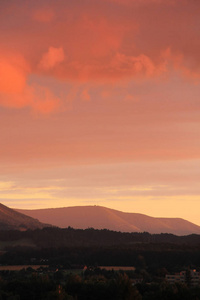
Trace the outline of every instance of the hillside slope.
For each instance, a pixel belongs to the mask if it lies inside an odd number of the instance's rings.
[[[12,230],[10,229],[22,230],[33,229],[40,228],[40,229],[45,227],[46,225],[31,217],[23,214],[12,209],[0,203],[0,230]]]
[[[99,206],[77,206],[73,207],[55,208],[49,209],[27,210],[17,210],[17,211],[37,219],[41,222],[51,224],[63,228],[69,227],[84,229],[91,227],[98,229],[103,229],[105,228],[111,230],[125,232],[143,232],[145,231],[151,233],[172,233],[177,235],[200,234],[200,227],[183,219],[177,218],[155,218],[143,214],[133,213],[127,213]]]

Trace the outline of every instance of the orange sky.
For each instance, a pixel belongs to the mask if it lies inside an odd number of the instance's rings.
[[[124,211],[145,213],[153,216],[182,217],[200,225],[199,211],[200,207],[200,25],[199,15],[200,2],[195,0],[59,0],[43,0],[39,1],[12,0],[0,2],[0,178],[0,202],[11,207],[22,208],[37,208],[82,205],[102,205]]]

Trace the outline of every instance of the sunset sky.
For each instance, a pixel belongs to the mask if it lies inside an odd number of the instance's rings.
[[[127,212],[138,212],[157,217],[181,217],[200,225],[200,32],[200,0],[28,0],[0,0],[0,202],[10,207],[27,209],[84,205],[100,205]]]

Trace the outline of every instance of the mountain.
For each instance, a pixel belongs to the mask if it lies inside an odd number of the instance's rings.
[[[41,222],[45,223],[49,223],[58,227],[65,228],[69,226],[74,228],[85,229],[91,227],[97,229],[106,229],[124,232],[138,232],[161,233],[170,233],[178,235],[200,234],[200,227],[190,222],[180,218],[157,218],[137,213],[127,213],[99,206],[76,206],[74,207],[54,208],[48,209],[26,210],[15,210],[17,211],[37,219]]]
[[[32,218],[32,217],[25,215],[10,208],[0,203],[0,230],[23,230],[40,228],[40,229],[45,227],[46,225],[41,223],[37,220]]]

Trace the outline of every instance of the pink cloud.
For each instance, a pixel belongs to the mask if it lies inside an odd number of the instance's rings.
[[[55,4],[51,2],[46,10],[30,1],[28,7],[23,8],[22,2],[18,2],[18,7],[10,5],[9,13],[15,15],[15,22],[24,18],[23,26],[13,33],[12,22],[8,31],[3,33],[2,46],[9,45],[18,50],[27,58],[32,68],[32,72],[39,74],[45,72],[49,76],[64,80],[77,81],[95,81],[104,82],[128,78],[132,79],[139,75],[140,79],[154,77],[158,77],[163,73],[169,73],[171,68],[180,69],[182,73],[196,78],[200,72],[200,66],[198,18],[198,10],[200,6],[197,1],[189,1],[183,0],[182,2],[171,0],[167,1],[161,0],[129,0],[123,1],[126,5],[118,5],[122,0],[104,1],[84,1],[78,6],[68,0],[64,1]],[[167,63],[162,54],[167,48],[171,48],[171,58],[181,54],[183,58],[178,65]],[[28,14],[34,15],[40,22],[25,18],[28,8]],[[0,14],[2,22],[6,22],[6,16]],[[54,22],[50,22],[55,13]],[[43,5],[48,3],[44,0]],[[48,26],[44,23],[49,21]]]
[[[111,63],[111,67],[113,68],[113,73],[115,72],[122,76],[123,73],[125,77],[126,76],[132,76],[136,75],[143,74],[147,76],[152,76],[157,73],[160,68],[159,66],[157,67],[149,57],[143,54],[140,55],[135,57],[133,56],[128,56],[118,53],[117,53],[115,57],[113,59]]]
[[[61,102],[61,100],[52,93],[48,88],[44,87],[37,87],[26,85],[22,92],[13,94],[14,93],[0,93],[1,96],[0,105],[5,107],[14,108],[22,108],[27,107],[31,108],[32,111],[38,113],[47,114],[52,113],[58,110]]]
[[[21,55],[15,54],[11,54],[7,55],[5,54],[1,54],[0,59],[0,105],[5,107],[16,108],[29,107],[38,112],[43,113],[51,113],[57,109],[60,103],[60,99],[51,92],[49,88],[40,86],[35,87],[27,83],[28,77],[31,72],[30,66],[25,59]]]
[[[45,53],[42,58],[39,64],[39,67],[44,70],[48,70],[53,68],[60,63],[64,61],[65,57],[63,48],[62,47],[58,48],[53,47],[49,47],[48,52]]]
[[[59,109],[61,102],[60,98],[54,95],[49,88],[40,86],[31,86],[27,88],[27,95],[25,96],[29,105],[35,113],[49,114],[59,110]]]
[[[124,1],[132,6],[119,5],[114,1],[82,1],[78,7],[74,2],[61,0],[56,4],[51,2],[46,12],[47,18],[40,22],[35,22],[35,19],[26,17],[31,15],[42,16],[45,10],[36,3],[31,1],[25,9],[22,1],[18,1],[18,6],[5,4],[5,15],[0,11],[1,21],[5,28],[4,32],[0,31],[2,35],[1,46],[7,51],[13,49],[12,59],[5,57],[1,60],[1,71],[5,76],[1,75],[0,88],[2,96],[0,101],[3,106],[30,107],[42,107],[47,100],[48,96],[44,96],[44,104],[40,95],[40,102],[33,101],[34,96],[30,96],[33,87],[27,83],[30,76],[36,77],[38,81],[43,80],[54,79],[58,82],[65,82],[72,86],[76,86],[78,91],[73,95],[67,93],[66,102],[76,99],[77,95],[86,100],[92,99],[92,95],[87,88],[81,92],[78,86],[84,82],[101,88],[101,93],[107,100],[106,93],[111,97],[115,97],[115,92],[111,91],[114,84],[121,85],[126,84],[131,81],[139,83],[154,80],[166,80],[174,72],[188,79],[199,81],[200,71],[199,37],[198,22],[199,17],[197,12],[200,5],[196,2],[183,0],[182,5],[177,1],[148,1],[144,0],[138,1]],[[57,96],[51,91],[51,87],[43,86],[43,95],[47,95],[44,89],[48,89],[51,102],[60,103]],[[14,16],[13,22],[7,22],[6,15],[8,13]],[[122,97],[123,100],[127,94],[134,94],[128,90]],[[14,58],[16,53],[20,53],[21,58]],[[50,23],[51,17],[55,13],[56,17]],[[16,31],[13,24],[19,24]],[[16,95],[11,97],[11,92]],[[43,5],[48,2],[44,0]],[[136,94],[132,96],[138,98]]]
[[[0,57],[0,92],[3,93],[7,93],[11,94],[16,93],[20,93],[24,88],[26,84],[26,76],[29,71],[29,66],[28,64],[21,55],[5,55],[1,54]]]
[[[91,100],[91,98],[88,90],[86,89],[84,89],[81,93],[81,98],[82,100],[87,102]]]

